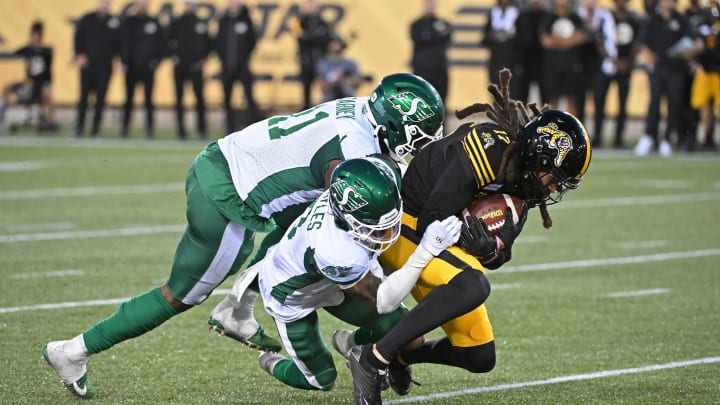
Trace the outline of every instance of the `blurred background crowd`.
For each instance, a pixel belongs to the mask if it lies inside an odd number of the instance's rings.
[[[145,137],[154,138],[157,127],[168,126],[179,139],[189,138],[188,121],[194,121],[194,135],[203,139],[233,132],[274,113],[297,111],[334,98],[366,94],[381,76],[398,71],[410,71],[423,77],[437,87],[449,110],[486,99],[486,83],[497,81],[497,71],[506,66],[512,71],[511,96],[518,100],[545,103],[571,112],[585,122],[595,147],[627,148],[631,136],[635,154],[643,156],[655,151],[666,157],[677,151],[716,150],[717,117],[720,101],[720,8],[717,0],[646,0],[642,3],[625,0],[529,0],[361,2],[279,1],[263,3],[238,0],[193,0],[155,1],[68,0],[59,10],[57,2],[39,2],[4,2],[0,7],[4,28],[0,28],[0,134],[31,127],[39,131],[95,137],[109,136],[106,127],[116,127],[121,138],[143,129]],[[640,130],[627,135],[629,118],[641,121]],[[143,107],[140,120],[131,118],[138,100]],[[222,114],[221,125],[214,125],[207,115]],[[115,111],[115,120],[103,119],[105,110]],[[171,119],[155,119],[164,110]],[[13,64],[22,61],[24,74]],[[49,14],[61,10],[68,16]]]

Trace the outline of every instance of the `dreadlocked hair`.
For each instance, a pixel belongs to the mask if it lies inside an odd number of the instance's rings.
[[[519,157],[517,152],[520,134],[528,123],[551,107],[547,104],[539,108],[535,102],[527,105],[520,101],[511,99],[509,93],[509,85],[512,74],[509,69],[503,68],[498,73],[500,84],[499,88],[495,83],[488,84],[488,91],[492,94],[492,103],[476,103],[455,112],[457,119],[463,119],[475,113],[484,113],[507,133],[510,141],[503,154],[497,176],[497,181],[502,182],[510,181],[517,183],[520,177]],[[544,202],[539,206],[544,226],[548,230],[552,225],[552,220],[549,215],[547,208]]]

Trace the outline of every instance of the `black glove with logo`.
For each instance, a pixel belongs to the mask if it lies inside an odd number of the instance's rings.
[[[485,223],[480,219],[471,215],[465,217],[465,222],[462,227],[461,235],[459,241],[461,247],[474,256],[478,257],[481,262],[487,262],[492,260],[498,255],[498,243],[496,237],[491,235]]]

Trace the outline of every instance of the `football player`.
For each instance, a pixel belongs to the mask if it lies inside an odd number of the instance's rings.
[[[245,273],[252,272],[256,267],[259,274],[259,284],[266,310],[273,316],[284,345],[292,360],[273,352],[263,352],[258,359],[261,367],[283,383],[297,388],[315,390],[333,389],[337,373],[332,357],[321,335],[317,310],[323,308],[337,318],[359,327],[357,338],[370,344],[382,336],[408,312],[398,301],[377,303],[379,307],[391,306],[381,316],[375,309],[375,291],[380,280],[370,272],[379,268],[376,257],[399,238],[402,207],[400,196],[400,174],[381,159],[371,157],[346,160],[338,165],[332,173],[330,187],[293,223],[277,245],[270,249],[264,259]],[[456,216],[429,225],[414,254],[409,256],[404,268],[422,269],[432,257],[458,241],[462,224]],[[397,278],[387,278],[379,285],[393,287]]]
[[[441,137],[444,117],[444,105],[436,90],[422,78],[408,74],[393,74],[383,78],[370,97],[352,97],[329,102],[292,115],[271,117],[209,144],[193,161],[186,179],[187,211],[187,226],[177,248],[170,276],[162,285],[123,303],[114,314],[70,340],[50,342],[42,348],[44,357],[60,376],[67,389],[81,398],[93,397],[94,389],[87,379],[86,364],[90,356],[104,351],[121,342],[141,335],[153,329],[173,316],[205,301],[216,287],[241,267],[254,249],[255,232],[269,232],[259,250],[257,260],[261,258],[267,248],[279,240],[287,227],[328,185],[332,169],[343,160],[384,152],[399,161],[425,143]],[[229,296],[219,304],[210,320],[211,325],[231,337],[263,350],[280,351],[280,344],[266,335],[251,313],[258,293],[251,288],[246,290],[242,304],[234,296]],[[243,322],[227,322],[239,318]]]
[[[475,198],[498,193],[508,193],[524,198],[527,208],[539,206],[546,228],[552,225],[546,206],[560,201],[565,192],[578,188],[590,163],[591,147],[585,128],[573,115],[557,110],[541,110],[532,105],[529,113],[523,104],[510,99],[508,92],[510,72],[506,69],[501,72],[501,88],[489,85],[494,101],[493,105],[477,104],[456,113],[459,119],[476,112],[486,112],[495,123],[472,122],[462,125],[446,137],[430,144],[420,151],[411,162],[403,180],[402,197],[405,205],[401,238],[379,258],[385,269],[397,269],[414,250],[430,222],[451,215],[459,215]],[[482,222],[473,216],[466,217],[459,245],[449,248],[432,259],[419,276],[411,291],[418,304],[374,345],[360,345],[355,340],[357,333],[337,331],[333,337],[333,344],[347,354],[354,382],[353,394],[357,403],[376,404],[381,402],[380,392],[383,379],[400,395],[408,394],[411,386],[410,363],[436,363],[459,367],[474,373],[489,372],[495,366],[495,351],[492,327],[484,304],[490,292],[490,285],[485,275],[486,268],[495,269],[511,259],[511,245],[522,229],[529,209],[524,209],[519,222],[507,221],[497,236],[492,236]],[[447,335],[440,339],[426,342],[414,350],[403,349],[407,343],[440,326]],[[378,289],[378,300],[383,299],[384,290]],[[506,217],[512,218],[509,208]]]

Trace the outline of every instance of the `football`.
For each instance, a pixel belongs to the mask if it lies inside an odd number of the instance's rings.
[[[506,208],[510,207],[512,211],[513,223],[517,223],[523,212],[524,206],[521,198],[507,194],[496,194],[474,200],[463,212],[463,221],[466,216],[473,215],[481,220],[485,223],[492,235],[497,235],[502,228],[506,220],[505,216]]]

